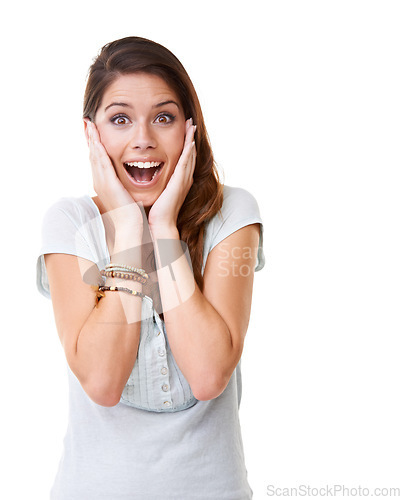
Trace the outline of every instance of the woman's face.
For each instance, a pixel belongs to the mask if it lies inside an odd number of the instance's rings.
[[[150,207],[162,193],[173,173],[184,146],[186,126],[184,112],[177,96],[164,80],[158,76],[144,73],[136,73],[118,77],[105,92],[94,120],[100,135],[101,140],[113,164],[118,177],[135,201],[143,203],[144,207]]]

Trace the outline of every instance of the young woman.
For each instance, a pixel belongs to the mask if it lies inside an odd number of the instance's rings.
[[[55,500],[156,499],[164,497],[180,500],[244,500],[253,497],[247,479],[238,414],[241,392],[240,360],[250,314],[254,271],[263,268],[262,223],[256,201],[246,190],[220,184],[197,95],[183,66],[171,52],[153,41],[130,36],[105,45],[90,69],[84,101],[84,120],[96,197],[63,198],[46,212],[43,227],[43,244],[38,262],[38,285],[41,292],[52,299],[58,333],[67,358],[70,389],[69,423],[64,442],[64,451],[50,497]]]

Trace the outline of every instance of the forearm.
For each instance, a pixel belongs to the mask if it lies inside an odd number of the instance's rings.
[[[163,311],[168,338],[174,356],[181,370],[188,381],[197,399],[210,399],[217,396],[219,392],[223,390],[228,381],[238,357],[238,349],[233,343],[229,328],[216,310],[208,301],[202,293],[196,283],[190,266],[181,249],[178,231],[171,229],[152,232],[154,237],[158,279],[163,307]],[[169,260],[173,261],[170,268],[162,264]]]
[[[138,296],[134,296],[122,291],[107,291],[88,317],[79,333],[69,361],[74,372],[78,377],[83,387],[95,401],[109,405],[116,404],[135,363],[140,338],[142,299]],[[121,242],[111,255],[111,261],[141,268],[141,244],[133,244],[131,239],[131,248]],[[119,280],[112,278],[107,278],[107,285],[123,287],[142,292],[142,283],[130,280]]]

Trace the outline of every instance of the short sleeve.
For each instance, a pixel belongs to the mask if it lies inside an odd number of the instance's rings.
[[[263,224],[259,209],[258,203],[253,195],[243,188],[232,187],[224,185],[224,198],[221,213],[217,214],[207,223],[204,247],[204,255],[203,270],[205,266],[207,257],[213,248],[231,234],[245,226],[255,223],[260,223],[260,232],[257,259],[255,271],[261,270],[265,264],[265,258],[263,248]]]
[[[45,297],[50,298],[49,284],[45,264],[44,255],[52,253],[63,253],[78,256],[96,262],[94,255],[87,237],[86,236],[85,225],[81,210],[75,199],[63,198],[48,209],[43,218],[42,227],[42,244],[37,262],[37,285],[38,289]]]

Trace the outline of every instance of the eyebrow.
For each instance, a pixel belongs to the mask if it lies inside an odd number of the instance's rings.
[[[154,108],[158,108],[168,104],[174,104],[179,108],[180,108],[179,104],[176,101],[172,100],[168,100],[161,102],[151,107]]]
[[[116,103],[112,103],[105,107],[107,108],[104,109],[105,113],[110,107],[114,106],[118,106],[132,108],[129,104],[122,102],[114,102]]]
[[[179,104],[176,101],[172,100],[167,100],[162,102],[161,102],[152,106],[152,108],[159,108],[164,106],[168,104],[174,104],[179,108],[180,108]],[[132,106],[126,103],[122,102],[116,102],[108,105],[104,110],[105,113],[110,107],[115,106],[125,107],[133,109],[132,108]]]

